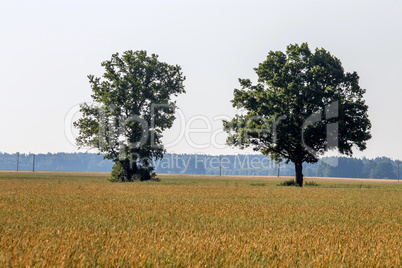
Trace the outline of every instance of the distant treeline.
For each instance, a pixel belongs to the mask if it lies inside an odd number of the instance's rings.
[[[86,171],[107,172],[111,171],[113,164],[111,161],[103,160],[103,155],[99,155],[90,153],[49,153],[45,154],[39,154],[35,155],[35,170],[40,171]],[[0,170],[17,170],[17,154],[0,153]],[[33,170],[33,154],[19,154],[19,170]]]
[[[269,157],[261,155],[226,155],[218,156],[191,154],[166,154],[162,160],[155,161],[154,166],[157,173],[180,174],[186,174],[237,175],[260,176],[295,176],[294,167],[292,163],[287,164],[283,163],[278,164],[270,160]],[[315,164],[304,163],[303,168],[303,172],[305,176],[316,177],[336,177],[359,178],[397,179],[398,169],[397,161],[384,157],[372,159],[362,159],[342,157],[325,157]],[[99,155],[91,153],[49,153],[35,155],[35,171],[80,171],[103,172],[110,172],[114,163],[109,160],[103,160],[103,155]],[[17,170],[17,154],[0,153],[0,170]],[[19,154],[19,170],[33,170],[33,154]]]

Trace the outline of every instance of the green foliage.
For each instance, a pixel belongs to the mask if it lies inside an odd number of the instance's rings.
[[[335,177],[358,178],[364,178],[387,179],[397,179],[397,161],[395,161],[385,157],[370,159],[363,158],[363,159],[341,157],[339,158],[326,158],[325,162],[320,162],[317,168],[317,177]],[[327,162],[332,162],[335,161],[337,163],[334,167],[326,163]]]
[[[296,186],[296,181],[292,179],[293,180],[287,180],[282,182],[276,185],[279,186]],[[306,186],[319,186],[319,184],[317,182],[313,181],[308,181],[303,184]]]
[[[284,181],[277,185],[278,186],[296,186],[296,181],[292,179],[293,180],[288,180]]]
[[[250,147],[278,161],[285,159],[294,163],[296,172],[296,182],[300,187],[303,183],[302,162],[314,163],[318,161],[318,157],[327,151],[338,148],[339,152],[351,156],[353,145],[363,151],[366,147],[366,143],[371,137],[370,131],[371,127],[367,112],[368,108],[363,98],[365,90],[359,87],[359,77],[356,72],[350,73],[345,72],[342,66],[341,61],[322,48],[311,52],[306,42],[300,45],[288,45],[286,53],[275,51],[269,52],[267,59],[254,69],[258,76],[258,83],[254,86],[250,79],[239,79],[241,89],[234,89],[233,106],[244,111],[238,114],[230,121],[224,121],[224,130],[229,134],[227,144],[242,148]],[[339,124],[337,129],[327,128],[331,124]],[[336,141],[336,145],[329,141]]]
[[[303,168],[304,172],[307,177],[337,177],[352,178],[397,179],[398,161],[385,157],[381,157],[373,159],[361,158],[363,159],[344,157],[324,157],[317,163],[305,163]],[[103,160],[103,154],[87,153],[59,153],[53,154],[50,153],[46,154],[37,154],[35,160],[35,171],[77,171],[100,172],[110,172],[114,164],[111,160]],[[164,158],[154,162],[155,173],[184,174],[202,174],[219,175],[219,156],[204,155],[176,154],[164,154]],[[264,155],[243,155],[239,154],[237,155],[222,155],[223,162],[222,169],[222,175],[261,176],[277,176],[278,171],[278,167]],[[0,170],[15,170],[17,157],[15,154],[0,153]],[[33,156],[30,154],[20,154],[19,159],[19,169],[32,171]],[[280,176],[294,176],[294,172],[293,163],[281,163],[280,168]],[[382,162],[391,164],[384,168],[383,164],[377,167]],[[378,171],[381,170],[386,170],[387,174]],[[332,163],[332,166],[327,163]]]
[[[145,168],[137,166],[137,170],[134,170],[130,168],[125,167],[126,163],[119,161],[117,162],[116,162],[112,169],[111,176],[108,180],[111,182],[121,182],[144,181],[151,180],[158,181],[160,180],[156,178],[156,174]]]
[[[181,67],[172,65],[158,61],[158,56],[154,54],[148,56],[146,51],[127,51],[120,57],[118,53],[112,55],[111,60],[102,62],[105,72],[101,79],[92,75],[88,76],[93,93],[92,98],[96,105],[82,104],[80,111],[84,116],[73,124],[79,129],[79,135],[76,143],[81,147],[94,147],[101,153],[105,153],[105,158],[112,160],[116,164],[113,171],[112,180],[125,181],[131,181],[136,179],[145,180],[151,179],[153,170],[151,166],[152,161],[163,157],[164,149],[161,139],[162,132],[172,126],[175,116],[176,102],[170,98],[185,92],[183,83],[185,79],[181,71]]]
[[[111,176],[109,179],[109,181],[114,182],[124,182],[129,176],[121,163],[122,162],[116,162],[112,169]]]
[[[313,181],[307,181],[303,184],[306,186],[319,186],[319,184],[317,182]]]
[[[266,186],[266,184],[264,183],[250,183],[251,186]]]
[[[331,158],[327,158],[325,162],[321,162],[319,164],[317,172],[317,177],[336,177],[357,178],[364,178],[363,174],[364,164],[362,160],[353,158],[341,157],[337,158],[333,157]],[[335,165],[331,165],[326,163],[327,162],[329,163],[333,161]]]
[[[392,179],[396,177],[396,176],[393,172],[393,167],[391,163],[392,162],[381,162],[377,164],[373,171],[373,178],[386,179]]]

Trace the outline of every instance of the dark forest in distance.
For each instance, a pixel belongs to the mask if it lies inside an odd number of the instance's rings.
[[[222,175],[274,176],[278,176],[278,170],[280,176],[295,176],[294,167],[291,163],[287,164],[283,163],[279,164],[269,160],[268,156],[250,154],[232,155],[215,156],[209,155],[186,154],[165,154],[164,158],[154,163],[156,173],[173,174],[204,174],[217,175],[221,172]],[[327,157],[321,159],[318,163],[312,164],[305,164],[303,172],[305,176],[312,177],[334,177],[357,178],[397,179],[398,173],[398,162],[386,157],[381,157],[373,159],[364,159],[341,157]],[[98,172],[110,172],[114,163],[107,160],[103,160],[103,156],[92,153],[50,153],[46,154],[40,154],[35,156],[35,171],[75,171]],[[0,170],[17,170],[17,154],[0,153]],[[19,154],[19,170],[32,170],[33,166],[33,154]]]

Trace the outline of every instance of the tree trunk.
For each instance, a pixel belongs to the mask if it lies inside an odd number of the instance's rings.
[[[302,163],[295,163],[296,179],[296,186],[302,187],[303,186],[303,182]]]

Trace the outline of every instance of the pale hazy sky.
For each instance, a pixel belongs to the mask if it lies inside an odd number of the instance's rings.
[[[221,119],[235,114],[230,102],[234,88],[238,87],[238,78],[256,78],[253,68],[263,61],[270,50],[285,50],[288,44],[307,42],[312,50],[322,46],[341,60],[346,71],[357,71],[360,76],[360,85],[368,90],[365,96],[369,109],[373,136],[365,152],[355,155],[368,157],[383,156],[402,159],[402,83],[402,0],[368,1],[252,1],[161,1],[54,1],[34,1],[0,0],[0,152],[12,153],[18,151],[27,153],[74,152],[78,149],[71,144],[72,136],[69,125],[78,103],[91,101],[87,74],[102,75],[101,62],[110,58],[113,53],[128,50],[146,50],[159,55],[161,61],[182,66],[187,79],[185,83],[187,94],[180,96],[177,101],[185,120],[177,120],[174,128],[166,133],[164,138],[168,152],[185,153],[237,153],[239,149],[223,148],[225,137],[220,131],[222,127]],[[193,133],[196,127],[203,128],[204,133]],[[180,134],[180,126],[186,127]]]

